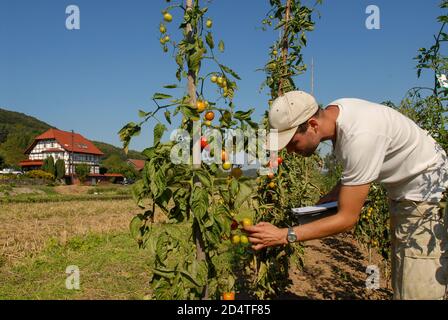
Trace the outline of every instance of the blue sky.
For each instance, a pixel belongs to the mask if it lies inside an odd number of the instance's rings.
[[[0,107],[34,116],[63,130],[74,130],[91,139],[120,145],[117,132],[126,122],[138,120],[137,109],[152,110],[151,96],[166,84],[174,83],[176,66],[170,55],[162,52],[158,39],[158,28],[166,2],[162,0],[71,0],[42,0],[38,1],[16,0],[0,0]],[[308,35],[309,45],[303,53],[308,64],[313,56],[315,64],[315,94],[318,101],[324,105],[341,97],[356,97],[378,102],[389,100],[399,102],[409,88],[418,85],[431,85],[430,74],[417,79],[414,61],[418,48],[432,45],[432,35],[438,32],[436,17],[442,14],[438,0],[324,0],[324,4],[318,8],[322,17],[316,21],[316,30]],[[208,16],[214,20],[213,32],[216,40],[223,39],[227,49],[220,57],[221,61],[237,71],[242,78],[235,100],[238,109],[256,108],[255,119],[258,120],[267,107],[267,91],[259,92],[260,85],[264,79],[263,73],[255,70],[265,65],[268,55],[268,49],[279,33],[261,31],[261,22],[268,9],[268,0],[213,0],[209,5]],[[65,28],[65,8],[71,4],[79,5],[81,13],[81,30],[69,31]],[[381,30],[369,30],[365,29],[366,7],[372,3],[381,9]],[[152,144],[152,123],[131,144],[131,148],[140,150]],[[180,12],[173,12],[174,20],[168,27],[173,39],[179,39],[178,24],[181,18]],[[297,79],[298,86],[307,92],[310,88],[310,71]],[[213,91],[214,87],[209,85],[207,92]]]

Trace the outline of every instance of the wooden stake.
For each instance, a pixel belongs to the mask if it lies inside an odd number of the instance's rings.
[[[193,125],[193,169],[201,169],[201,156],[200,133],[200,125],[199,127],[199,137],[194,136],[198,134],[194,128],[197,126]],[[205,247],[200,230],[199,226],[195,222],[193,226],[196,246],[196,253],[198,262],[206,260],[204,247]],[[188,70],[188,94],[190,98],[190,105],[195,106],[197,102],[196,95],[196,73],[192,70]],[[193,37],[193,30],[191,24],[187,24],[186,28],[187,34],[187,38],[192,39]],[[203,292],[202,300],[208,300],[208,286],[206,285]],[[189,10],[193,8],[193,0],[186,0],[186,9]],[[195,180],[194,183],[195,186],[201,186],[200,180]]]
[[[282,42],[282,51],[283,65],[286,65],[287,62],[289,45],[287,34],[288,28],[288,22],[290,19],[291,4],[291,0],[287,0],[286,5],[285,20],[286,22],[284,26],[284,32]],[[283,95],[283,83],[284,79],[282,77],[280,80],[278,95],[279,96]]]

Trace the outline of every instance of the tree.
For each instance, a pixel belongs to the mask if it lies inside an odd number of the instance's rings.
[[[56,179],[60,180],[61,179],[64,177],[66,172],[65,167],[65,161],[62,159],[58,159],[55,164],[55,173]]]
[[[5,164],[3,156],[0,154],[0,169],[3,169],[4,164]]]
[[[81,183],[84,183],[87,179],[87,177],[90,172],[90,166],[86,164],[77,164],[75,167],[75,172],[77,176]]]
[[[43,164],[42,166],[42,170],[51,174],[54,176],[56,175],[55,172],[55,165],[54,158],[51,156],[45,159]]]
[[[100,172],[106,170],[105,172],[112,173],[118,173],[122,174],[128,179],[135,180],[138,176],[139,175],[137,171],[128,163],[122,160],[120,156],[117,154],[112,154],[106,159],[102,161],[101,166],[103,169],[100,168]]]

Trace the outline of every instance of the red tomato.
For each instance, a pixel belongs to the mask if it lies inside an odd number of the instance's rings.
[[[203,149],[207,147],[208,145],[207,139],[205,137],[201,137],[201,148]]]

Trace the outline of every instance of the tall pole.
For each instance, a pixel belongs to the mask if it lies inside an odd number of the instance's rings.
[[[201,129],[200,122],[194,121],[193,124],[193,169],[201,169],[201,147],[200,143]],[[194,222],[193,229],[196,246],[196,255],[198,261],[204,261],[206,258],[205,251],[205,247],[201,232],[199,227],[196,222]],[[188,69],[188,94],[190,98],[190,105],[195,107],[197,102],[196,95],[196,76],[195,71]],[[194,31],[190,23],[186,25],[187,37],[189,43],[193,38],[193,33]],[[202,299],[206,300],[209,298],[208,287],[206,284],[203,292]],[[193,6],[193,0],[186,0],[186,10],[192,10]],[[195,180],[194,183],[195,186],[201,186],[200,180]]]

